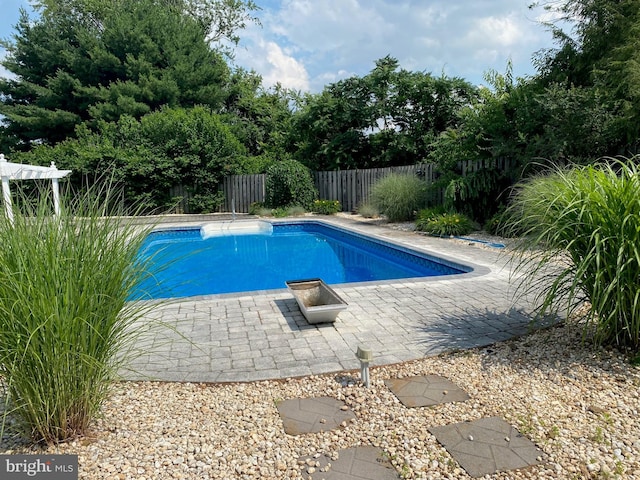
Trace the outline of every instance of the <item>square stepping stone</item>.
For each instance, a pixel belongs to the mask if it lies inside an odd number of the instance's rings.
[[[318,398],[291,399],[280,402],[277,406],[278,411],[283,422],[284,428],[286,433],[292,435],[329,431],[339,427],[344,421],[348,422],[355,418],[354,414],[343,402],[330,397],[316,397]]]
[[[541,450],[532,442],[513,427],[499,417],[489,417],[470,422],[465,422],[432,428],[428,429],[470,476],[477,477],[501,471],[506,471],[528,467],[540,463],[538,459],[542,454]]]
[[[436,375],[427,375],[385,380],[385,384],[398,398],[406,407],[416,407],[431,406],[443,403],[458,402],[466,401],[470,398],[468,394],[451,381],[443,377]]]
[[[381,449],[370,446],[360,446],[337,451],[337,457],[331,458],[325,455],[318,457],[304,457],[298,460],[302,465],[302,473],[306,479],[309,475],[314,480],[397,480],[401,477],[385,456]]]

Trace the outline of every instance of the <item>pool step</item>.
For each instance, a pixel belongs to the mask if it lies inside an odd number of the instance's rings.
[[[270,235],[273,231],[273,226],[270,222],[258,220],[244,220],[239,221],[233,220],[231,221],[213,222],[202,225],[200,229],[202,238],[205,239],[216,236],[237,235],[250,235],[261,234]]]

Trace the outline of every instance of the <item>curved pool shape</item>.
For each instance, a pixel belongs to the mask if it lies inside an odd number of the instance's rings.
[[[259,221],[249,222],[237,221],[233,222],[217,222],[200,227],[182,228],[152,232],[145,241],[139,253],[140,258],[151,258],[154,265],[160,265],[160,272],[140,286],[133,296],[134,299],[175,298],[284,288],[287,280],[321,278],[328,284],[336,284],[461,274],[471,272],[472,268],[389,243],[378,239],[316,221],[297,221],[277,223]]]

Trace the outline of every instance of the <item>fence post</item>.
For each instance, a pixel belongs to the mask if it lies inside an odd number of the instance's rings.
[[[340,201],[343,211],[354,211],[363,203],[367,201],[372,186],[381,178],[391,173],[417,174],[421,170],[423,179],[428,183],[433,183],[435,170],[434,165],[429,163],[422,163],[414,165],[397,167],[330,171],[316,171],[312,173],[315,185],[322,200],[336,200]],[[236,213],[247,213],[252,202],[265,202],[265,174],[254,175],[235,175],[224,177],[221,186],[225,196],[224,210],[229,212],[232,206],[232,199],[234,199]],[[510,164],[509,159],[497,158],[494,159],[458,162],[458,167],[464,176],[490,165],[496,168],[506,169]],[[443,192],[439,192],[437,200],[442,201]]]

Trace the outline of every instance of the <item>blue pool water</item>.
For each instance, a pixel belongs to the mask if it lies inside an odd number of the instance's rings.
[[[139,299],[168,298],[285,288],[286,280],[321,278],[328,284],[335,284],[468,273],[472,269],[362,235],[318,222],[305,221],[270,224],[258,222],[269,227],[264,231],[214,231],[211,236],[199,228],[188,228],[154,232],[148,236],[140,251],[141,258],[152,257],[154,262],[167,265],[154,279],[146,282],[133,297]]]

